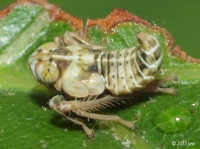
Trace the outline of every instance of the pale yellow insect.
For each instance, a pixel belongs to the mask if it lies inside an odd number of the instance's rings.
[[[69,95],[70,97],[74,97],[74,100],[68,101],[61,95],[56,96],[51,99],[49,103],[50,107],[74,123],[82,126],[88,136],[92,139],[93,135],[92,130],[87,127],[80,119],[70,117],[70,112],[73,112],[79,116],[102,120],[116,121],[128,127],[133,129],[134,125],[132,122],[124,120],[117,116],[113,115],[105,115],[92,113],[92,111],[108,107],[120,102],[117,95],[130,94],[146,87],[146,85],[153,81],[156,73],[161,65],[163,56],[158,41],[153,36],[140,31],[137,35],[139,46],[125,49],[118,51],[112,51],[108,52],[105,47],[92,44],[73,33],[68,32],[61,37],[57,37],[54,42],[46,43],[39,47],[29,58],[29,64],[34,75],[38,81],[48,86],[52,86],[63,94],[64,96]],[[107,90],[112,94],[102,97],[97,97]],[[158,87],[157,86],[156,91],[162,91],[164,90]]]

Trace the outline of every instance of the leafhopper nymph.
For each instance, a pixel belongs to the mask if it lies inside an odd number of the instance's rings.
[[[114,115],[95,114],[94,111],[111,106],[120,102],[117,99],[119,95],[130,94],[136,91],[143,89],[155,79],[156,72],[158,71],[162,63],[163,56],[162,51],[158,42],[153,36],[143,32],[139,32],[137,35],[139,46],[124,49],[117,51],[107,51],[104,46],[95,45],[88,42],[76,34],[67,32],[62,36],[56,38],[54,42],[46,43],[39,47],[29,58],[29,64],[32,71],[37,80],[47,86],[52,86],[57,90],[61,92],[64,96],[58,95],[52,98],[49,103],[51,108],[74,123],[82,126],[88,136],[92,139],[93,133],[79,118],[71,117],[70,113],[72,112],[79,116],[101,120],[112,121],[116,121],[127,127],[134,129],[135,127],[133,123]],[[166,88],[164,89],[157,86],[154,91],[168,92],[173,94],[175,91]],[[110,94],[105,96],[100,96],[106,91],[110,92]],[[65,94],[72,98],[72,100],[67,100]]]

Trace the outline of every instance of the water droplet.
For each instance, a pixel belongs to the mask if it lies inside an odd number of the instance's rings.
[[[181,107],[175,107],[168,109],[162,112],[154,118],[154,122],[157,128],[166,133],[175,132],[183,131],[184,130],[190,126],[192,122],[192,117],[191,113],[187,110]]]

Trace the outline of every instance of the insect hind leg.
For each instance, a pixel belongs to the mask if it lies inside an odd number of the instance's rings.
[[[100,120],[110,121],[114,121],[118,122],[127,127],[133,130],[137,129],[136,128],[134,124],[132,122],[128,121],[125,120],[116,115],[107,115],[92,113],[87,112],[79,110],[80,111],[76,111],[76,113],[80,116],[81,116],[93,119]]]
[[[168,86],[164,83],[169,82],[178,82],[178,78],[173,76],[172,76],[165,78],[165,79],[154,81],[147,86],[144,90],[144,91],[151,92],[158,92],[166,94],[174,95],[176,94],[176,90],[172,87],[166,87]]]
[[[92,111],[97,111],[95,110],[103,109],[108,107],[115,106],[115,104],[120,104],[121,100],[116,100],[119,98],[112,96],[108,95],[97,99],[97,97],[93,98],[87,97],[86,99],[80,100],[75,100],[69,101],[65,100],[63,96],[62,95],[58,95],[54,97],[49,101],[49,105],[53,110],[62,115],[69,120],[78,125],[81,125],[84,130],[89,137],[92,138],[94,137],[93,134],[92,130],[87,127],[82,121],[77,118],[75,118],[75,119],[70,116],[65,115],[68,114],[70,114],[70,112],[76,113],[77,117],[80,116],[93,119],[100,120],[111,121],[115,121],[120,123],[125,126],[129,128],[134,129],[136,128],[134,124],[132,122],[124,120],[118,116],[114,115],[107,115],[92,113]]]
[[[82,127],[86,134],[91,140],[92,138],[93,140],[94,136],[92,129],[88,128],[83,121],[79,118],[72,118],[59,111],[55,111],[57,112],[64,117],[75,124],[78,125],[82,126]]]

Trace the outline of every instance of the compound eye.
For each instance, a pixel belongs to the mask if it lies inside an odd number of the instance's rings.
[[[56,82],[59,77],[59,69],[58,69],[56,64],[55,62],[51,62],[47,60],[45,61],[41,61],[37,63],[35,70],[37,77],[42,83],[46,84],[50,84]]]

